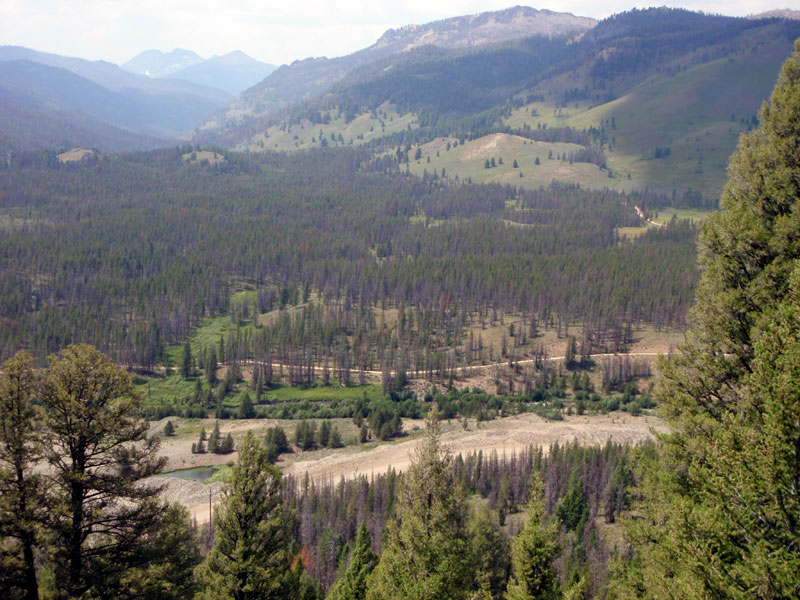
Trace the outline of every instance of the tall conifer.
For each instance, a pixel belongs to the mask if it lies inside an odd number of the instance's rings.
[[[33,357],[25,352],[20,352],[4,364],[0,378],[0,541],[0,595],[9,598],[25,598],[29,600],[38,599],[38,587],[34,554],[39,541],[39,533],[45,505],[42,474],[33,473],[33,467],[42,457],[41,438],[35,424],[37,413],[32,401],[37,390],[38,382],[33,370]]]
[[[362,522],[350,558],[349,564],[345,572],[335,582],[326,596],[327,600],[362,600],[366,597],[367,577],[374,567],[377,559],[371,548],[371,542],[364,522]]]
[[[430,410],[426,421],[427,427],[424,439],[417,448],[397,501],[397,520],[388,524],[387,539],[380,561],[370,577],[367,596],[371,600],[397,600],[401,599],[430,600],[467,598],[475,575],[470,568],[468,530],[468,507],[465,495],[453,476],[451,455],[441,443],[438,411],[435,406]]]
[[[620,597],[685,598],[797,597],[800,593],[800,424],[798,420],[798,340],[797,301],[800,279],[796,274],[792,293],[792,272],[797,269],[800,254],[800,39],[792,56],[785,63],[769,102],[761,108],[759,128],[742,137],[731,160],[720,211],[707,220],[700,239],[702,272],[687,340],[672,360],[663,362],[659,396],[674,433],[663,437],[662,451],[646,472],[638,519],[628,528],[638,552],[630,566],[621,570],[614,590]]]
[[[214,545],[209,555],[204,575],[207,598],[245,600],[287,599],[296,597],[299,573],[293,570],[295,516],[284,505],[280,494],[281,476],[277,468],[269,464],[266,448],[258,442],[252,432],[248,432],[240,443],[238,463],[232,468],[224,499],[215,512],[216,531]]]
[[[550,600],[558,597],[558,577],[554,564],[559,551],[557,530],[553,524],[547,525],[545,521],[546,513],[544,506],[543,486],[538,476],[534,475],[531,488],[531,496],[527,506],[527,520],[523,528],[512,542],[512,574],[505,597],[508,600]]]

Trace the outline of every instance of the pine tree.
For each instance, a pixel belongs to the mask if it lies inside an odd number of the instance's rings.
[[[159,500],[151,487],[138,485],[139,481],[158,472],[164,463],[158,456],[158,437],[146,438],[148,423],[140,418],[144,403],[134,390],[131,376],[94,348],[83,345],[71,345],[53,359],[43,384],[41,399],[46,411],[46,449],[53,480],[52,495],[53,509],[48,525],[51,530],[52,560],[60,597],[79,597],[118,579],[119,574],[143,561],[144,534],[158,522],[166,508]]]
[[[202,428],[200,434],[199,439],[195,447],[196,453],[201,454],[206,453],[206,435],[205,428]]]
[[[280,454],[289,451],[289,443],[285,432],[283,428],[279,426],[275,426],[268,429],[265,439],[265,444],[268,454],[268,461],[271,463],[275,463]]]
[[[502,531],[496,513],[491,513],[484,504],[471,515],[468,527],[468,534],[470,541],[470,548],[469,555],[464,559],[470,562],[474,576],[473,591],[467,596],[471,598],[501,599],[507,583],[509,567],[509,543],[506,534]]]
[[[201,560],[199,549],[197,530],[192,525],[188,509],[181,504],[175,503],[166,510],[163,516],[144,536],[144,543],[140,551],[143,558],[140,565],[128,569],[121,573],[120,581],[109,592],[109,597],[143,598],[163,600],[180,600],[193,597],[198,586],[193,572]]]
[[[557,531],[553,525],[546,525],[544,521],[546,514],[544,506],[543,486],[538,477],[534,476],[531,487],[531,496],[527,506],[527,520],[523,528],[512,542],[512,574],[505,597],[508,600],[542,600],[558,598],[558,578],[554,565],[559,551]]]
[[[334,425],[331,430],[329,443],[329,447],[334,449],[343,447],[341,436],[337,425]]]
[[[330,423],[327,419],[322,422],[320,427],[319,434],[319,443],[320,447],[328,447],[330,441],[331,427]]]
[[[241,397],[240,405],[238,413],[238,417],[241,419],[250,419],[255,417],[255,411],[252,400],[249,393],[244,392]]]
[[[207,352],[204,362],[204,370],[206,381],[212,386],[216,383],[217,379],[216,373],[218,365],[217,362],[217,355],[212,345],[211,347]]]
[[[38,599],[38,586],[36,574],[35,553],[40,539],[40,525],[44,517],[46,503],[43,491],[44,483],[42,476],[33,472],[33,467],[43,457],[40,433],[36,427],[37,412],[32,402],[38,386],[37,378],[33,370],[33,357],[25,352],[20,352],[6,362],[3,366],[0,378],[0,539],[2,543],[0,554],[0,596],[8,598],[24,598],[28,600]]]
[[[181,375],[184,379],[188,378],[191,374],[192,370],[192,361],[191,348],[188,339],[183,345],[180,363],[180,371]]]
[[[168,420],[164,428],[164,433],[165,437],[169,437],[174,435],[175,429],[175,428],[171,420]]]
[[[294,514],[284,505],[281,496],[281,476],[277,468],[268,463],[266,448],[256,440],[252,432],[248,432],[240,443],[238,463],[232,468],[224,498],[215,513],[216,531],[214,545],[209,555],[203,576],[206,598],[244,600],[293,598],[298,584],[291,563],[294,552],[294,530],[296,526]]]
[[[704,226],[700,241],[701,276],[686,341],[671,360],[662,362],[658,394],[673,432],[663,437],[661,451],[645,468],[639,519],[629,526],[628,535],[639,551],[629,567],[621,569],[614,586],[621,597],[797,597],[800,592],[800,531],[800,475],[800,427],[797,397],[797,297],[791,287],[800,254],[800,92],[800,40],[784,65],[769,103],[761,107],[759,128],[742,137],[729,165],[729,178],[721,200],[721,211],[711,216]],[[794,290],[800,290],[800,276],[794,277]]]
[[[218,421],[215,421],[214,429],[209,437],[207,446],[208,452],[215,453],[213,454],[219,453],[220,446],[222,442],[221,438],[221,434]]]
[[[377,559],[371,548],[371,543],[365,522],[362,521],[353,549],[350,556],[349,564],[346,570],[334,583],[326,597],[327,600],[362,600],[366,599],[367,578],[375,566]]]
[[[223,454],[228,454],[234,451],[234,441],[231,433],[229,432],[225,436],[220,444],[219,443],[218,453]]]
[[[386,543],[379,563],[369,578],[367,598],[372,600],[412,598],[422,600],[466,598],[473,586],[475,576],[468,561],[470,544],[467,531],[468,507],[465,495],[453,476],[451,455],[441,444],[438,411],[435,407],[427,414],[425,438],[417,447],[397,501],[397,518],[387,526]]]

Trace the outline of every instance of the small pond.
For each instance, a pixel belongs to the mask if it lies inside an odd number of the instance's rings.
[[[193,468],[176,470],[159,474],[155,477],[171,477],[183,479],[187,479],[195,481],[204,482],[208,479],[213,476],[217,469],[217,467],[197,467]]]

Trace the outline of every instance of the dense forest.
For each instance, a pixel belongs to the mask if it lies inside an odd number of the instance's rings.
[[[317,299],[300,315],[256,330],[236,358],[310,352],[319,367],[326,358],[372,369],[420,368],[422,353],[444,349],[454,353],[456,364],[467,364],[480,356],[465,357],[465,325],[496,319],[497,313],[518,313],[527,321],[566,328],[577,323],[603,334],[648,323],[658,327],[683,325],[696,277],[693,226],[677,222],[630,240],[617,236],[617,228],[642,223],[636,210],[656,210],[675,201],[673,197],[646,192],[621,193],[555,185],[532,191],[497,185],[478,186],[435,176],[418,178],[402,173],[392,159],[376,162],[358,150],[334,149],[289,156],[281,154],[243,155],[225,152],[222,163],[189,163],[184,159],[191,147],[114,157],[103,156],[78,164],[62,164],[51,154],[18,154],[7,163],[0,184],[4,234],[0,240],[2,343],[6,356],[25,346],[41,357],[72,342],[90,342],[126,365],[151,368],[165,345],[183,339],[204,317],[228,313],[231,293],[242,288],[258,290],[258,303],[237,311],[240,319]],[[372,307],[403,309],[409,324],[401,331],[383,332],[370,316]]]

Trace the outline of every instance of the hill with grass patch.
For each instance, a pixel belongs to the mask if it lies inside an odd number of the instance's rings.
[[[501,181],[533,187],[554,179],[584,185],[626,189],[648,187],[690,198],[695,205],[713,205],[724,181],[727,160],[739,135],[757,125],[756,112],[774,83],[779,68],[800,33],[799,22],[776,18],[746,19],[696,13],[680,9],[661,8],[631,11],[610,17],[578,36],[542,35],[468,48],[405,44],[406,51],[377,58],[343,71],[314,97],[289,103],[281,113],[256,117],[245,106],[231,125],[210,138],[220,144],[245,149],[300,150],[318,146],[367,145],[379,156],[395,156],[398,167],[418,174],[440,172],[479,181]],[[460,139],[477,148],[493,143],[495,133],[508,136],[504,168],[484,168],[486,158],[477,152],[474,159],[442,155],[439,140]],[[562,147],[558,144],[577,144],[580,148]],[[509,170],[516,160],[519,170]]]

